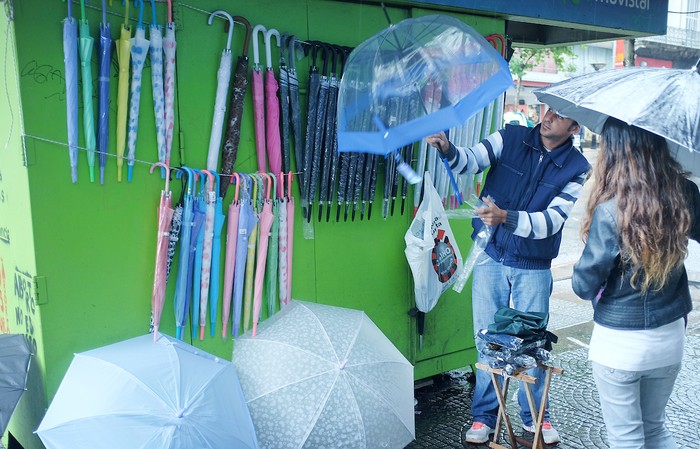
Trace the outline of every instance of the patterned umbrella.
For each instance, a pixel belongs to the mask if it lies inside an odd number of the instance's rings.
[[[172,21],[172,2],[168,0],[168,20],[163,41],[163,47],[165,58],[165,83],[164,87],[165,105],[165,131],[166,165],[170,166],[170,161],[172,149],[174,126],[175,65],[176,46],[175,33],[176,26]]]
[[[166,283],[167,259],[168,242],[170,234],[172,216],[174,211],[172,207],[172,195],[169,185],[169,176],[166,176],[165,187],[161,192],[160,202],[158,210],[158,230],[156,244],[156,252],[152,299],[153,328],[154,334],[154,341],[158,340],[158,332],[165,295]],[[150,170],[151,174],[156,166],[161,166],[167,171],[168,167],[159,162],[151,166]]]
[[[152,20],[149,31],[150,45],[151,79],[152,85],[156,138],[159,161],[165,163],[166,159],[165,134],[165,108],[163,78],[163,39],[161,27],[156,23],[155,0],[151,0]]]
[[[128,159],[128,182],[132,181],[134,163],[138,128],[138,120],[140,104],[140,99],[142,79],[142,73],[150,43],[145,37],[145,29],[142,24],[144,4],[142,0],[135,1],[139,6],[139,18],[134,38],[131,39],[131,56],[132,78],[130,88],[131,95],[130,100],[128,127],[127,155]]]

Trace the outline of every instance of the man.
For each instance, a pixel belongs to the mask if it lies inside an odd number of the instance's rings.
[[[487,207],[476,210],[480,219],[473,219],[474,237],[484,225],[493,227],[491,237],[473,272],[472,294],[474,331],[489,327],[498,308],[511,306],[520,311],[548,313],[549,299],[552,289],[551,261],[558,255],[563,225],[578,198],[590,167],[583,155],[573,145],[572,135],[579,132],[580,126],[574,121],[549,108],[540,124],[533,128],[515,125],[507,125],[471,148],[456,148],[441,132],[425,139],[447,157],[453,173],[479,173],[490,167],[481,196]],[[472,408],[473,424],[466,434],[466,441],[472,443],[485,443],[494,431],[498,410],[497,397],[488,373],[477,369]],[[521,385],[518,396],[524,430],[534,432],[533,422],[525,392]],[[560,441],[558,433],[551,425],[547,411],[544,418],[543,437],[545,443],[552,444]],[[536,369],[530,374],[538,379],[532,390],[538,405],[541,401],[544,378],[543,370]]]

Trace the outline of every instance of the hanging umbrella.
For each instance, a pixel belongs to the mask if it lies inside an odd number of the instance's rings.
[[[184,177],[182,185],[182,190],[177,204],[175,205],[170,229],[169,233],[167,254],[166,273],[166,283],[168,281],[172,265],[172,261],[175,255],[178,241],[179,241],[180,233],[182,225],[184,206],[184,200],[186,196],[187,186],[187,179]],[[178,170],[178,177],[182,173],[186,176],[187,172]],[[166,174],[167,177],[170,174]]]
[[[78,58],[78,40],[77,35],[78,31],[78,22],[72,17],[72,2],[68,2],[68,15],[64,21],[63,34],[64,65],[65,71],[66,93],[66,103],[67,131],[72,182],[77,183],[78,143],[78,76],[77,72]]]
[[[210,171],[217,171],[218,167],[221,138],[226,110],[226,102],[231,73],[232,57],[230,48],[234,25],[234,21],[230,14],[222,10],[217,10],[209,15],[208,24],[211,25],[214,17],[220,15],[227,19],[229,23],[228,35],[226,48],[222,51],[219,68],[217,72],[217,86],[212,126],[210,136],[206,168]]]
[[[182,339],[182,331],[185,325],[187,304],[187,287],[190,247],[189,243],[191,238],[194,212],[193,207],[193,195],[194,173],[189,167],[181,167],[187,177],[187,187],[184,196],[183,202],[182,229],[180,235],[180,257],[178,267],[178,275],[175,290],[174,305],[176,328],[176,338]]]
[[[159,161],[165,164],[166,160],[165,133],[165,107],[163,79],[163,37],[161,27],[157,24],[155,0],[151,0],[152,22],[149,28],[150,47],[149,51],[151,66],[151,78],[153,97],[153,105],[157,148]]]
[[[669,148],[677,161],[696,176],[700,176],[700,110],[697,99],[700,93],[700,61],[691,69],[642,68],[638,67],[599,71],[577,77],[536,91],[538,99],[560,113],[572,118],[595,133],[601,133],[606,120],[612,117],[665,138],[669,144]]]
[[[261,32],[264,40],[267,30],[263,25],[259,24],[253,28],[253,47],[254,63],[252,75],[252,87],[254,115],[255,137],[256,150],[258,166],[258,172],[267,172],[266,156],[265,127],[265,95],[263,79],[261,67],[259,61],[258,38],[258,33]]]
[[[287,69],[289,88],[290,117],[293,135],[295,159],[295,171],[299,173],[298,178],[299,194],[302,195],[303,190],[303,186],[301,181],[303,178],[301,174],[304,166],[304,154],[301,119],[301,110],[298,78],[295,66],[296,60],[296,46],[299,45],[294,35],[289,38],[288,57],[288,71]],[[292,192],[289,192],[290,197]]]
[[[289,96],[289,76],[287,62],[288,42],[290,37],[286,32],[281,37],[279,71],[279,107],[281,134],[281,169],[283,174],[290,170],[290,135],[291,115]],[[283,184],[279,186],[283,189]]]
[[[308,90],[307,91],[308,101],[307,105],[306,136],[303,153],[303,162],[302,179],[300,183],[303,188],[303,192],[301,196],[303,217],[309,219],[311,214],[309,207],[309,202],[311,178],[313,160],[315,135],[317,115],[317,107],[320,88],[320,76],[316,61],[317,52],[319,48],[316,44],[311,43],[311,66],[309,72]]]
[[[272,214],[274,218],[272,224],[268,241],[268,245],[265,275],[264,274],[265,284],[264,289],[267,306],[267,316],[271,316],[277,310],[278,296],[279,239],[281,217],[281,209],[286,209],[283,204],[279,204],[283,201],[282,197],[272,198]],[[276,176],[272,176],[273,186],[272,192],[282,192],[284,188],[283,185],[283,173],[278,175],[280,179],[279,184],[281,185],[278,190],[278,180]]]
[[[247,244],[247,251],[245,271],[245,277],[243,289],[243,326],[244,332],[248,330],[253,306],[254,281],[255,261],[256,247],[259,231],[260,211],[262,207],[263,190],[264,190],[262,178],[257,174],[252,174],[253,184],[252,202],[256,217],[255,224],[250,233]],[[261,201],[258,201],[258,192],[260,192]]]
[[[150,43],[145,37],[145,29],[142,22],[144,5],[143,0],[138,0],[134,3],[139,6],[139,18],[134,37],[130,40],[131,44],[131,59],[132,77],[130,87],[130,100],[128,124],[127,153],[127,157],[128,171],[127,175],[128,183],[132,181],[134,163],[138,128],[138,121],[143,68],[147,56]]]
[[[337,107],[337,99],[338,85],[336,56],[338,52],[332,47],[328,47],[327,58],[331,58],[330,71],[327,77],[328,83],[328,92],[325,106],[326,112],[323,127],[323,144],[322,167],[320,183],[318,221],[322,220],[324,201],[327,205],[329,211],[333,193],[333,185],[330,180],[331,174],[331,169],[335,164],[337,157],[337,150],[333,151],[336,140],[335,112]]]
[[[284,180],[285,176],[289,176],[289,180],[287,184],[287,193],[279,201],[279,205],[278,212],[279,216],[278,247],[278,268],[279,306],[285,305],[285,301],[287,297],[287,274],[288,270],[287,263],[288,220],[293,220],[293,216],[289,218],[287,206],[287,202],[291,196],[291,183],[292,171],[287,174],[283,173],[281,176],[280,183],[284,184]],[[274,314],[277,304],[268,302],[268,317]]]
[[[172,21],[172,1],[168,0],[168,22],[166,26],[163,42],[165,77],[164,91],[165,119],[165,137],[166,159],[166,165],[170,166],[170,162],[172,149],[174,126],[175,65],[176,47],[175,31],[176,26]]]
[[[102,22],[100,25],[100,41],[98,91],[99,108],[98,117],[98,131],[97,148],[99,156],[98,161],[100,175],[100,183],[104,185],[104,175],[109,147],[109,117],[111,65],[111,52],[112,42],[110,24],[107,20],[106,15],[106,0],[102,0]]]
[[[192,168],[199,178],[201,183],[198,191],[194,196],[194,210],[192,232],[190,243],[190,255],[187,278],[187,305],[192,305],[192,325],[191,329],[192,339],[195,340],[198,335],[198,324],[200,315],[201,293],[201,289],[204,260],[205,225],[207,212],[206,187],[206,179],[205,175],[201,170]],[[185,323],[187,320],[187,312],[185,312]]]
[[[270,237],[270,231],[275,217],[272,212],[272,202],[271,198],[272,190],[272,184],[270,175],[266,174],[261,174],[268,180],[266,192],[261,193],[261,197],[267,196],[263,201],[262,209],[259,215],[259,242],[256,249],[257,255],[257,260],[255,266],[254,291],[253,304],[253,321],[252,328],[253,336],[255,335],[262,305],[262,298],[263,286],[266,264],[268,245]]]
[[[247,175],[242,175],[243,179],[242,185],[243,189],[240,210],[236,250],[236,255],[234,279],[233,303],[232,334],[233,338],[238,337],[243,307],[243,294],[248,254],[248,247],[251,233],[257,224],[258,218],[253,209],[251,197],[251,178]]]
[[[172,207],[172,195],[169,185],[169,173],[166,177],[165,188],[161,191],[160,202],[158,210],[158,222],[154,276],[152,295],[152,305],[153,327],[154,339],[157,339],[157,337],[165,295],[166,283],[167,255],[169,236],[169,232],[171,228],[171,222],[174,211]],[[163,167],[167,173],[168,167],[159,162],[152,165],[149,172],[153,174],[153,169],[157,166]]]
[[[287,269],[286,278],[286,295],[280,297],[281,305],[288,305],[291,300],[292,294],[292,273],[293,269],[292,260],[293,251],[294,229],[294,211],[295,207],[294,198],[290,193],[287,199],[286,205],[287,213],[287,218],[286,265]],[[293,172],[288,172],[288,192],[291,192],[291,187]],[[284,244],[281,241],[280,244]]]
[[[94,40],[90,35],[89,25],[85,15],[85,11],[84,0],[80,0],[81,14],[81,18],[79,26],[79,51],[81,68],[83,109],[83,126],[89,171],[90,181],[94,183],[94,163],[96,142],[95,137],[94,112],[93,110],[92,73],[91,57],[93,49]]]
[[[238,235],[239,218],[241,205],[239,198],[241,179],[237,172],[232,175],[236,179],[235,196],[228,208],[227,221],[227,231],[224,274],[224,287],[222,305],[222,337],[226,339],[233,291],[233,285]]]
[[[314,123],[314,131],[313,149],[310,166],[311,170],[308,188],[308,212],[307,221],[310,222],[321,168],[321,162],[323,158],[323,151],[325,120],[327,109],[327,99],[330,86],[329,80],[327,74],[328,61],[330,57],[330,51],[327,45],[319,42],[318,45],[323,50],[322,55],[324,61],[322,69],[320,72],[319,85],[316,108],[316,117]]]
[[[428,135],[463,123],[513,84],[507,63],[480,34],[458,19],[443,15],[430,15],[404,20],[387,28],[364,42],[352,51],[346,63],[340,86],[338,110],[338,151],[354,151],[391,154],[398,159],[397,149],[419,140]],[[460,83],[458,92],[445,96],[440,109],[429,113],[422,97],[424,86],[433,79],[447,86],[453,67],[467,66],[474,76],[471,83]],[[410,104],[410,98],[415,98],[419,107],[407,114],[405,120],[390,124],[380,114],[392,100],[401,99]],[[397,159],[397,168],[412,184],[420,180],[408,165]],[[353,119],[368,110],[373,120],[365,128],[356,125],[362,122]]]
[[[100,448],[148,448],[152,449],[221,447],[254,448],[259,447],[250,415],[247,409],[234,364],[165,335],[161,334],[155,344],[149,334],[137,337],[75,355],[37,431],[47,449],[63,449],[83,447]]]
[[[238,57],[236,68],[234,74],[232,92],[230,96],[228,123],[222,153],[222,157],[220,174],[222,175],[220,191],[219,197],[224,198],[230,183],[230,175],[232,175],[240,140],[240,129],[243,112],[244,102],[248,81],[247,77],[248,65],[248,56],[247,56],[252,29],[250,23],[243,16],[234,16],[234,20],[243,24],[246,30],[242,55]]]
[[[208,176],[208,189],[205,193],[206,210],[205,216],[202,252],[201,282],[198,287],[196,284],[194,288],[200,288],[199,327],[199,336],[200,340],[204,340],[204,333],[207,321],[206,318],[209,293],[212,253],[212,246],[214,230],[215,210],[217,193],[214,175],[206,169],[201,171]]]
[[[0,433],[4,434],[10,419],[22,395],[26,389],[28,371],[31,360],[32,354],[27,344],[25,336],[20,334],[0,334]]]
[[[268,159],[269,171],[276,175],[282,172],[282,162],[281,145],[279,123],[280,106],[277,94],[279,88],[272,65],[271,50],[271,37],[275,36],[278,48],[280,45],[280,33],[275,29],[270,29],[265,32],[266,56],[267,68],[265,74],[264,86],[265,96],[265,142]]]
[[[122,168],[124,161],[124,155],[126,144],[126,136],[129,86],[129,74],[131,39],[131,29],[128,24],[129,8],[128,0],[125,4],[125,11],[124,22],[121,27],[120,37],[116,45],[117,54],[119,65],[117,112],[116,148],[117,160],[117,179],[120,183],[122,179]]]
[[[220,264],[221,246],[221,235],[224,222],[226,217],[223,211],[223,198],[217,194],[220,191],[220,175],[215,172],[213,174],[216,180],[216,185],[215,192],[217,193],[215,206],[214,225],[214,231],[212,245],[211,280],[210,285],[210,335],[213,337],[215,333],[215,328],[217,317],[217,313],[219,293]]]
[[[236,341],[233,358],[261,446],[266,448],[303,447],[322,447],[403,448],[415,438],[414,419],[413,367],[382,332],[362,311],[298,301],[294,301],[280,312],[262,324],[256,337],[246,334]]]

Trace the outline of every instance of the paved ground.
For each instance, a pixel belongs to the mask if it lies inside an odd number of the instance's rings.
[[[590,304],[577,298],[571,290],[570,280],[572,267],[580,255],[583,245],[578,234],[580,221],[590,185],[588,185],[566,225],[560,255],[553,263],[554,287],[551,303],[549,328],[559,336],[559,343],[555,345],[553,364],[563,369],[565,374],[553,378],[551,386],[550,407],[553,423],[560,433],[563,441],[556,446],[560,449],[607,448],[606,436],[594,383],[587,358],[587,346],[592,328],[592,310]],[[470,409],[472,393],[471,368],[467,367],[432,378],[432,384],[416,389],[416,439],[407,449],[478,448],[489,446],[462,443],[461,436],[471,419]],[[683,365],[667,410],[669,427],[681,448],[696,449],[700,439],[700,378],[697,374],[700,370],[700,245],[692,241],[686,263],[695,308],[690,318]],[[512,405],[510,417],[520,433],[520,422],[514,400],[516,388],[512,385],[508,400]],[[597,152],[586,148],[584,153],[593,163]]]

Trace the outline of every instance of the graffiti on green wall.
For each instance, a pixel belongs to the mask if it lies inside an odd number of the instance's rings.
[[[6,276],[4,266],[4,261],[0,256],[0,334],[6,334],[10,333],[9,324],[8,299],[7,295],[6,280]]]
[[[14,294],[17,300],[17,304],[15,307],[15,324],[19,332],[24,333],[32,351],[36,353],[35,327],[37,306],[33,287],[32,276],[27,273],[23,272],[18,268],[15,268],[14,279]]]
[[[56,96],[60,101],[65,101],[65,82],[62,70],[49,64],[41,64],[35,60],[31,60],[23,67],[20,73],[21,77],[40,85],[50,86],[48,93],[44,93],[44,98],[48,99]]]

